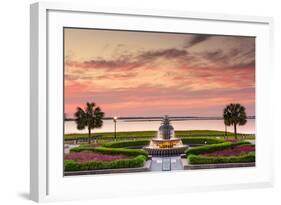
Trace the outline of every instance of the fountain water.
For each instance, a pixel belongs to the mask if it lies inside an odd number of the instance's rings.
[[[151,155],[156,156],[173,156],[182,154],[188,147],[188,146],[183,144],[181,140],[181,139],[175,137],[175,133],[174,129],[169,120],[168,115],[163,118],[162,124],[159,128],[158,132],[157,137],[152,139],[149,145],[143,148]]]

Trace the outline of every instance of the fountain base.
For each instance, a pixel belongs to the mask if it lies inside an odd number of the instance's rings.
[[[155,139],[152,139],[149,146],[144,147],[144,151],[145,149],[150,155],[155,156],[177,156],[183,154],[184,152],[188,147],[187,145],[183,145],[181,139],[176,138],[166,139],[168,140],[157,138],[153,138]]]

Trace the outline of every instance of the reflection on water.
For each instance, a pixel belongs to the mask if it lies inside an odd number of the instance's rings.
[[[181,121],[173,121],[171,122],[175,130],[219,130],[224,131],[225,128],[223,120],[185,120]],[[141,131],[158,130],[161,121],[135,121],[117,120],[117,131]],[[238,126],[238,132],[241,133],[255,134],[255,119],[248,119],[246,125],[242,126]],[[65,133],[87,133],[87,129],[81,130],[76,129],[76,125],[74,121],[65,121]],[[103,132],[114,132],[114,124],[112,120],[104,120],[103,128],[98,128],[94,129],[94,133]],[[226,128],[233,133],[233,126]]]

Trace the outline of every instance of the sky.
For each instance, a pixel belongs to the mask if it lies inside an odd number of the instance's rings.
[[[239,103],[246,107],[247,115],[255,115],[255,37],[250,37],[197,34],[144,32],[88,29],[64,28],[64,92],[65,112],[67,117],[72,117],[78,106],[84,107],[87,102],[95,102],[105,113],[106,117],[162,116],[166,115],[173,116],[222,116],[223,108],[230,103]]]

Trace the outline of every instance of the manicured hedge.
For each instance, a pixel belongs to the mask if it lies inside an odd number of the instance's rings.
[[[181,138],[181,139],[184,145],[185,144],[216,144],[226,142],[222,139],[213,138],[207,137],[185,137]]]
[[[179,131],[175,131],[176,136],[181,138],[190,137],[224,137],[224,131],[208,130],[183,130]],[[131,131],[126,132],[116,132],[118,141],[119,140],[142,139],[149,139],[154,137],[158,134],[157,133],[156,131]],[[97,141],[104,140],[111,140],[115,139],[114,136],[114,132],[103,132],[101,133],[96,133],[92,134],[91,138],[93,139],[97,138],[99,140]],[[88,137],[88,133],[74,133],[70,134],[65,134],[64,136],[64,140],[83,140],[87,141]],[[244,136],[248,138],[253,138],[254,140],[255,136],[254,135],[238,133],[238,138],[242,136]],[[227,137],[230,139],[234,138],[234,133],[231,133],[229,131]]]
[[[131,132],[116,132],[117,136],[116,136],[118,140],[123,139],[123,140],[130,139],[135,139],[133,138],[142,139],[146,139],[154,137],[158,133],[155,131],[133,131]],[[103,133],[96,133],[91,135],[91,139],[95,139],[96,138],[99,140],[111,140],[115,139],[114,134],[114,132],[105,132]],[[88,138],[88,134],[86,133],[75,133],[71,134],[65,134],[64,137],[65,140],[87,140]]]
[[[93,151],[105,154],[123,154],[129,156],[135,156],[142,155],[146,157],[147,159],[148,157],[148,152],[144,150],[138,149],[134,149],[118,148],[110,148],[102,147],[98,147]]]
[[[144,146],[149,144],[150,142],[150,140],[127,140],[125,141],[120,141],[104,143],[103,146],[109,148],[119,148],[133,146]]]
[[[190,155],[188,156],[188,160],[190,164],[209,164],[228,163],[246,163],[255,162],[255,152],[251,152],[246,154],[237,156],[221,157],[202,156],[198,155]]]
[[[210,153],[216,151],[222,150],[228,148],[229,148],[246,144],[250,144],[250,142],[245,141],[241,141],[236,143],[227,142],[223,143],[215,144],[208,145],[195,147],[190,149],[186,150],[186,156],[191,155],[197,155],[205,153]]]
[[[124,141],[120,141],[104,143],[103,145],[104,147],[113,148],[118,148],[134,146],[144,146],[149,144],[150,142],[150,140],[128,140]],[[188,137],[184,138],[181,138],[183,144],[216,144],[226,142],[222,139],[213,138],[207,137]]]
[[[75,152],[90,151],[97,152],[105,154],[123,154],[129,156],[135,156],[142,155],[146,157],[144,158],[148,158],[148,152],[144,151],[146,150],[135,149],[117,148],[98,147],[75,147],[70,150],[70,152]]]
[[[116,160],[108,162],[102,161],[92,161],[80,163],[73,160],[65,160],[64,165],[64,170],[67,171],[79,171],[92,170],[109,169],[128,168],[143,167],[146,160],[145,156],[140,155],[132,159],[120,160]]]
[[[95,147],[91,146],[81,145],[79,147],[75,147],[70,149],[70,152],[76,152],[89,151],[93,151],[94,153]]]

